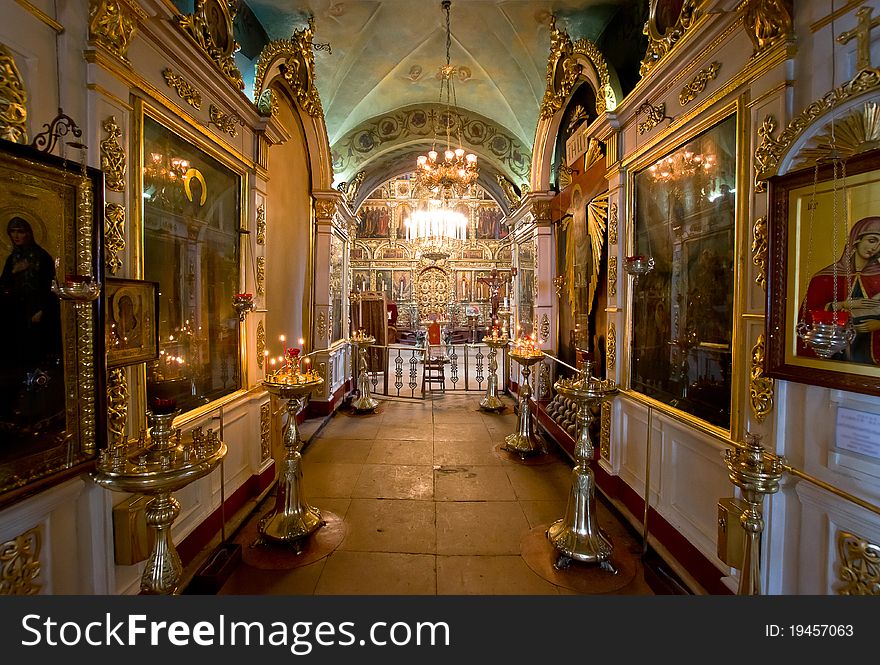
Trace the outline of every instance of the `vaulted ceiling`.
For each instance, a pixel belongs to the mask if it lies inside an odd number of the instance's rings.
[[[427,149],[433,138],[433,126],[413,122],[439,108],[440,94],[439,68],[446,60],[445,14],[439,0],[245,0],[269,39],[283,39],[305,26],[310,15],[314,17],[314,44],[329,43],[329,50],[315,49],[316,83],[321,98],[334,162],[335,182],[350,181],[360,171],[366,171],[361,198],[369,193],[369,185],[413,169],[416,156]],[[501,173],[518,186],[528,180],[528,169],[541,101],[546,87],[546,71],[550,45],[549,20],[551,13],[573,39],[587,38],[601,45],[609,41],[612,50],[620,47],[621,35],[637,43],[646,12],[646,0],[452,0],[450,63],[460,69],[454,90],[466,148],[479,154],[482,184],[495,194],[499,194],[494,174]]]

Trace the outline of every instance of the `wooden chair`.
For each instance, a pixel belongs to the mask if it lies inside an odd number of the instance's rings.
[[[434,320],[428,327],[427,341],[424,352],[423,361],[423,370],[422,393],[424,394],[427,386],[439,384],[441,391],[445,392],[445,365],[449,362],[444,353],[441,336],[440,325]]]

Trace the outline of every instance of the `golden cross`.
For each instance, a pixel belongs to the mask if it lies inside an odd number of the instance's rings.
[[[880,26],[880,17],[872,19],[871,15],[873,10],[871,7],[863,7],[857,13],[858,21],[857,26],[853,29],[843,33],[837,37],[837,41],[842,44],[846,44],[854,38],[857,38],[857,68],[859,71],[871,68],[870,53],[870,33],[873,28]]]

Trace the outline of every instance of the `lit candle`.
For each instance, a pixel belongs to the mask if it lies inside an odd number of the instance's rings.
[[[269,351],[265,349],[263,353],[264,355],[263,370],[264,378],[266,377],[266,373],[268,368],[269,360]]]
[[[282,357],[283,359],[286,355],[286,338],[284,334],[280,335],[279,339],[283,346],[283,350]]]

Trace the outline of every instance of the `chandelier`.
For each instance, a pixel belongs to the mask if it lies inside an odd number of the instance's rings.
[[[687,178],[691,178],[701,173],[708,175],[712,173],[716,165],[716,158],[714,154],[704,155],[688,149],[683,149],[661,159],[651,166],[649,170],[654,180],[658,182],[670,182]]]
[[[460,122],[457,132],[458,136],[458,147],[453,149],[451,145],[451,132],[452,122],[451,105],[457,105],[454,86],[454,79],[458,70],[450,64],[451,33],[450,28],[450,12],[451,0],[443,0],[441,5],[445,12],[446,22],[446,64],[439,69],[440,87],[440,104],[445,103],[446,110],[442,120],[446,130],[446,148],[441,160],[436,148],[436,122],[432,149],[425,155],[421,155],[417,158],[416,185],[442,198],[460,197],[465,195],[478,176],[477,156],[472,153],[465,154],[465,150],[461,146]]]
[[[446,207],[441,207],[439,202],[433,202],[437,207],[416,209],[404,223],[406,230],[406,239],[426,249],[432,248],[439,254],[449,255],[450,251],[458,244],[466,239],[468,222],[467,217],[461,213]]]

